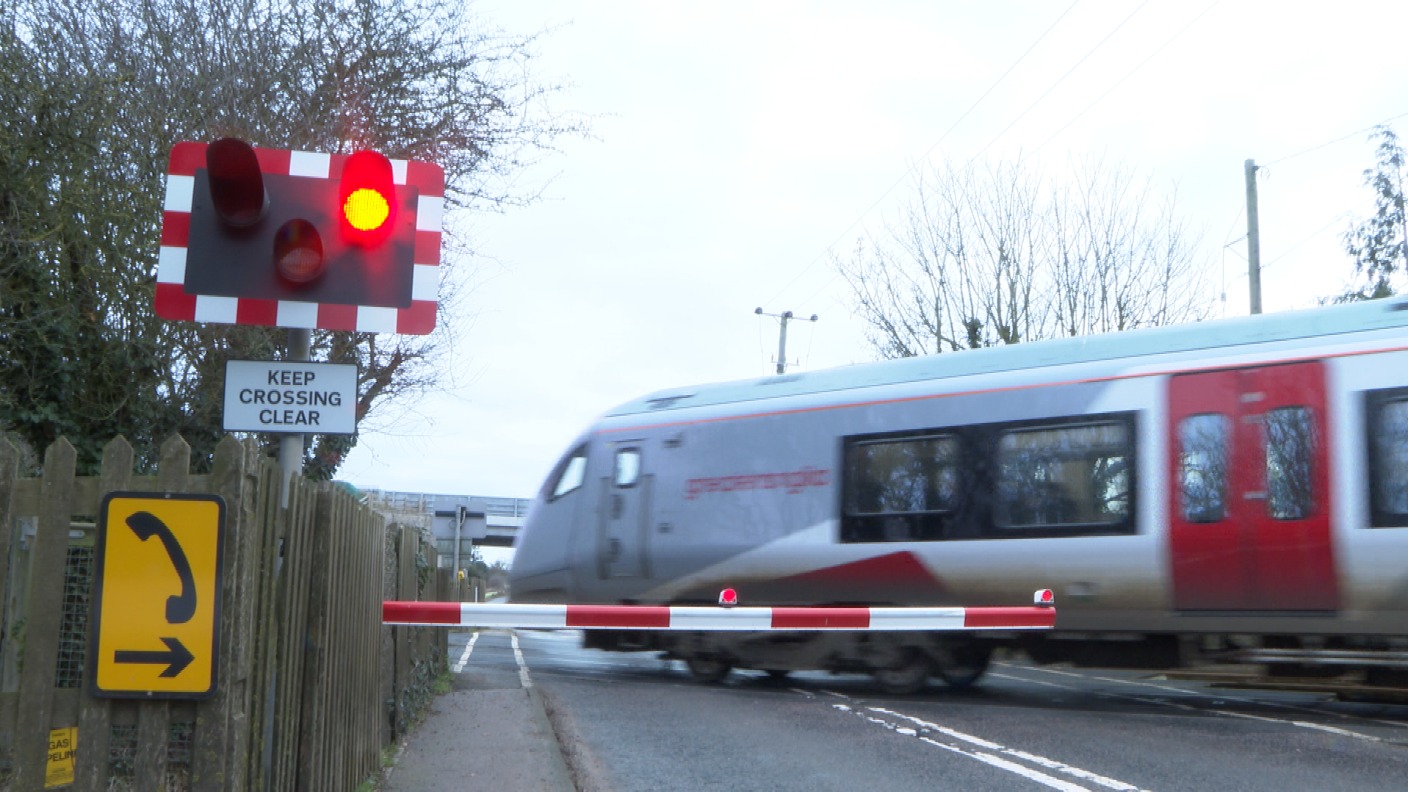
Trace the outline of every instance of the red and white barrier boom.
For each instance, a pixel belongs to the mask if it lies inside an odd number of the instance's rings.
[[[630,629],[704,631],[814,630],[887,631],[1033,630],[1053,628],[1056,616],[1053,592],[1047,588],[1036,592],[1031,607],[730,607],[730,590],[720,597],[723,607],[691,606],[498,604],[396,601],[383,601],[383,624],[420,626],[546,629]]]

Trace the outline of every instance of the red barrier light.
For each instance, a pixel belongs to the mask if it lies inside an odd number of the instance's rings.
[[[249,228],[263,218],[269,204],[259,163],[252,147],[245,141],[233,138],[221,138],[206,149],[206,163],[213,206],[220,220],[233,228]]]
[[[344,164],[338,195],[343,232],[348,240],[361,246],[372,246],[384,241],[390,234],[394,223],[397,205],[395,197],[392,166],[388,158],[375,151],[360,151],[351,155]]]
[[[312,282],[321,276],[326,268],[323,246],[320,234],[312,224],[305,220],[296,218],[285,223],[277,230],[274,240],[274,258],[276,270],[281,277],[294,284],[304,284]]]

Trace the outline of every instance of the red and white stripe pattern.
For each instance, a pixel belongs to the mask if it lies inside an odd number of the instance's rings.
[[[205,167],[205,143],[181,142],[172,149],[167,180],[155,299],[155,312],[163,318],[190,321],[381,333],[428,334],[434,329],[437,308],[444,190],[444,172],[437,164],[391,159],[394,183],[418,188],[411,305],[406,309],[192,294],[185,288],[190,219],[196,171]],[[347,156],[271,149],[254,148],[263,173],[322,179],[340,175]]]
[[[387,601],[383,603],[383,623],[388,625],[451,626],[539,629],[630,629],[700,631],[757,631],[780,630],[883,631],[1033,630],[1050,629],[1055,625],[1055,608],[1047,606],[1017,607],[745,607],[593,605],[496,604]]]

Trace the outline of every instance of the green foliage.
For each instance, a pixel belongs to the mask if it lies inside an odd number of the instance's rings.
[[[174,142],[236,135],[264,147],[343,152],[370,146],[397,158],[429,160],[445,167],[447,208],[495,207],[532,200],[509,193],[508,177],[561,134],[580,131],[580,124],[528,113],[552,90],[527,83],[528,40],[488,33],[458,0],[342,0],[304,4],[259,0],[110,0],[12,0],[0,8],[0,200],[0,403],[0,427],[40,451],[63,435],[78,449],[80,475],[96,471],[104,442],[119,433],[150,455],[136,460],[140,473],[152,469],[160,442],[178,431],[191,445],[197,471],[205,468],[220,437],[225,360],[285,357],[283,330],[161,321],[151,311],[168,154]],[[430,337],[316,332],[312,359],[358,364],[358,420],[387,403],[405,403],[436,385],[435,357],[449,325],[442,321]],[[322,436],[305,453],[307,474],[330,480],[357,438]],[[453,280],[442,279],[440,305],[451,305]]]
[[[448,672],[440,674],[436,677],[432,686],[432,692],[437,696],[447,694],[453,690],[453,676]]]
[[[1373,190],[1375,211],[1372,216],[1354,224],[1344,235],[1345,250],[1354,258],[1356,272],[1364,279],[1360,286],[1341,296],[1337,301],[1344,302],[1386,297],[1396,293],[1391,281],[1401,266],[1408,274],[1408,215],[1405,211],[1404,176],[1405,154],[1394,131],[1384,124],[1376,127],[1371,138],[1378,138],[1375,166],[1363,171],[1364,184]]]
[[[410,677],[401,693],[401,709],[402,719],[397,725],[396,732],[403,734],[410,732],[428,713],[429,707],[435,696],[436,680],[443,671],[443,666],[446,660],[437,661],[424,659],[415,659],[411,664]]]
[[[157,331],[149,313],[131,308],[150,293],[144,272],[130,266],[129,250],[156,227],[152,221],[134,223],[134,216],[159,217],[157,199],[135,194],[122,201],[114,195],[113,184],[131,184],[141,156],[127,139],[111,139],[104,129],[124,87],[120,78],[48,62],[46,53],[21,39],[10,24],[0,31],[0,64],[10,76],[0,87],[0,292],[0,397],[0,430],[10,431],[39,451],[61,435],[70,437],[87,472],[101,456],[101,445],[115,433],[160,437],[162,423],[170,423],[169,408],[141,395],[156,392],[163,353],[152,341]]]
[[[433,582],[435,570],[425,553],[425,544],[418,544],[416,555],[416,565],[418,593],[418,598],[425,596]]]

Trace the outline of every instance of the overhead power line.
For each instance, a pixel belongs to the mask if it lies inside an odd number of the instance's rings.
[[[901,175],[831,243],[809,263],[767,302],[774,302],[785,293],[858,225],[892,192],[912,174],[917,167],[917,163],[927,160],[929,156],[1012,72],[1059,24],[1078,4],[1080,0],[1075,1],[1005,70],[943,134],[937,141],[928,148],[916,163],[911,163]]]
[[[1271,161],[1260,167],[1267,167],[1299,157],[1363,134],[1401,118],[1408,117],[1408,113],[1403,113],[1354,131],[1342,136],[1311,147],[1307,149]]]
[[[1078,120],[1153,59],[1191,27],[1205,16],[1221,1],[1214,0],[1205,9],[1175,33],[1131,70],[1125,72],[1123,76],[1092,102],[1079,112],[1033,151],[1034,153],[1050,143]]]
[[[1083,56],[1052,84],[1000,132],[970,158],[970,162],[976,159],[1001,138],[1039,104],[1043,101],[1087,60],[1148,5],[1149,0],[1145,0],[1111,30]]]

